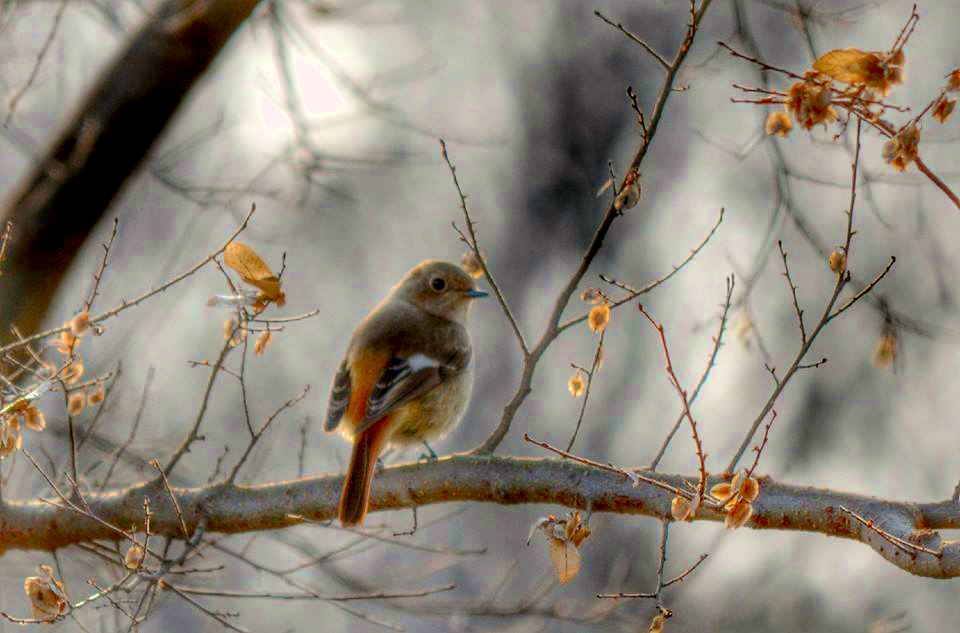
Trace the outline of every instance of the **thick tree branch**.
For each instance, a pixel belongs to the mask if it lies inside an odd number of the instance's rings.
[[[504,504],[547,503],[602,512],[646,515],[668,520],[673,494],[642,482],[636,486],[622,474],[553,459],[458,455],[431,462],[386,468],[374,481],[370,509],[380,511],[447,502],[468,501]],[[853,539],[867,544],[889,561],[912,574],[935,578],[960,577],[960,541],[943,541],[934,529],[960,528],[960,504],[950,501],[931,503],[896,502],[843,492],[782,484],[761,477],[761,491],[747,528],[797,530]],[[170,495],[158,480],[117,491],[84,496],[98,522],[47,500],[7,502],[0,507],[0,551],[11,549],[49,550],[96,540],[116,540],[121,536],[105,524],[130,527],[142,523],[144,497],[150,502],[152,534],[181,538],[180,520]],[[335,518],[342,479],[339,474],[252,486],[221,483],[194,488],[172,488],[189,530],[205,519],[207,532],[232,533],[277,529],[302,523],[301,517],[315,521]],[[855,521],[850,511],[882,527],[885,533],[940,553],[909,552],[894,546],[874,530]],[[698,478],[647,472],[649,476],[678,487],[695,486]],[[697,515],[697,520],[723,521],[723,515],[705,505]],[[710,486],[722,480],[711,476]]]

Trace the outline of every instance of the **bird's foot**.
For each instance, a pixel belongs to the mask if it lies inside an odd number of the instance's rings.
[[[423,461],[428,462],[437,461],[438,457],[436,453],[425,440],[422,442],[428,453],[423,453],[419,456],[418,461]]]

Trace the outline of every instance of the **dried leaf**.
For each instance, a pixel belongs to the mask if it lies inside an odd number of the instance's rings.
[[[40,620],[53,621],[66,612],[68,604],[62,583],[54,578],[50,566],[42,565],[38,568],[42,576],[32,576],[24,579],[24,591],[30,602],[34,618]]]
[[[484,275],[483,267],[479,257],[477,255],[473,250],[468,250],[461,256],[461,266],[471,277],[478,278]]]
[[[916,123],[911,123],[883,145],[882,155],[885,161],[890,164],[898,171],[904,171],[909,164],[915,160],[918,155],[918,147],[920,139],[920,130]]]
[[[588,316],[588,326],[592,332],[602,332],[607,326],[610,320],[611,314],[611,310],[609,304],[603,303],[591,309]]]
[[[831,50],[817,59],[813,65],[814,69],[838,81],[851,84],[860,83],[866,83],[873,77],[882,72],[880,66],[882,54],[874,52],[867,52],[854,48]]]
[[[585,392],[585,382],[582,375],[582,373],[578,368],[570,378],[567,385],[571,395],[576,398],[580,397]]]
[[[942,125],[951,116],[956,106],[957,99],[941,97],[935,105],[932,112],[932,116],[938,120]]]
[[[838,119],[836,112],[831,105],[831,96],[830,89],[812,81],[801,81],[793,84],[789,90],[785,107],[798,123],[808,130],[821,123],[825,125]]]
[[[105,388],[103,383],[98,383],[87,393],[87,403],[91,406],[96,406],[103,402],[105,398]]]
[[[756,500],[759,495],[760,487],[758,480],[754,477],[750,477],[745,479],[740,491],[740,496],[747,501],[752,502]]]
[[[599,288],[589,288],[581,292],[580,299],[586,303],[595,304],[605,301],[603,294]]]
[[[90,319],[88,311],[82,311],[75,316],[68,324],[72,334],[77,337],[83,334],[90,327]]]
[[[42,412],[35,406],[29,406],[23,413],[25,426],[30,430],[39,432],[45,429],[45,418]]]
[[[748,501],[744,500],[740,500],[728,511],[725,520],[725,526],[729,529],[736,529],[743,526],[752,517],[753,511],[752,504]]]
[[[83,376],[85,369],[84,365],[81,359],[77,357],[63,370],[62,377],[65,383],[69,385],[75,384]]]
[[[842,252],[835,250],[829,255],[828,264],[830,270],[836,273],[840,273],[845,270],[846,262],[845,256]]]
[[[652,620],[650,624],[648,629],[648,633],[663,633],[666,619],[662,614],[657,614]]]
[[[671,514],[675,521],[685,521],[692,520],[693,517],[692,508],[690,501],[684,497],[678,495],[674,497],[671,503]]]
[[[583,542],[591,533],[590,528],[582,522],[581,516],[579,511],[572,511],[568,517],[565,527],[565,538],[579,548]]]
[[[947,76],[947,89],[952,92],[960,91],[960,68],[951,71]]]
[[[128,548],[124,558],[124,566],[128,569],[132,570],[139,569],[144,559],[145,553],[144,547],[139,544],[135,543]]]
[[[285,302],[285,296],[281,289],[281,282],[257,253],[248,245],[238,242],[231,242],[224,251],[224,263],[238,273],[243,281],[258,288],[266,299],[276,302],[278,306],[283,306]]]
[[[770,112],[766,120],[765,127],[765,131],[767,135],[777,135],[781,137],[787,137],[792,129],[793,123],[787,112],[781,111]]]
[[[713,486],[710,491],[710,495],[719,501],[723,502],[729,500],[735,494],[730,483],[723,482],[725,483],[719,483]]]
[[[68,398],[67,409],[69,415],[74,416],[82,412],[86,403],[86,398],[84,393],[79,391],[70,394]]]
[[[883,334],[878,342],[873,355],[873,364],[878,368],[885,368],[891,366],[896,359],[898,343],[896,333],[892,331],[888,331]]]
[[[581,562],[581,557],[578,549],[572,542],[560,539],[548,538],[550,556],[553,563],[558,582],[561,584],[565,584],[574,579],[580,570]]]
[[[633,208],[639,202],[641,195],[640,187],[637,180],[632,183],[623,187],[615,199],[614,204],[615,209],[620,210]]]
[[[273,336],[273,332],[268,330],[261,333],[257,338],[254,347],[255,355],[262,355],[271,341]]]

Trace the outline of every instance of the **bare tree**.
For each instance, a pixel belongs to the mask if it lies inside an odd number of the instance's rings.
[[[954,336],[949,325],[935,325],[934,311],[912,309],[912,289],[890,284],[905,257],[884,242],[899,229],[882,217],[887,198],[923,188],[923,216],[955,215],[960,204],[929,128],[948,124],[960,86],[960,69],[923,59],[939,83],[922,97],[902,71],[923,23],[914,5],[882,51],[814,44],[819,25],[839,23],[859,14],[776,3],[691,1],[657,16],[679,30],[667,54],[648,23],[596,9],[591,26],[648,66],[656,89],[635,89],[621,76],[613,93],[631,146],[624,159],[589,165],[590,227],[576,257],[550,260],[548,289],[524,293],[487,233],[484,206],[475,204],[466,141],[437,133],[357,81],[309,38],[303,19],[369,25],[382,18],[377,2],[346,9],[313,2],[160,2],[131,34],[124,15],[93,1],[87,9],[125,35],[126,43],[64,128],[10,192],[0,235],[0,319],[11,337],[0,346],[0,555],[39,571],[11,576],[0,609],[8,625],[72,622],[84,630],[151,630],[188,611],[210,625],[244,632],[255,603],[319,602],[352,626],[403,630],[440,617],[454,630],[500,629],[505,618],[525,628],[594,625],[605,630],[703,630],[696,620],[717,605],[685,600],[681,588],[723,577],[713,565],[719,537],[692,557],[675,552],[688,523],[723,522],[728,531],[798,531],[862,542],[895,570],[936,580],[960,577],[960,544],[940,532],[960,527],[960,484],[946,500],[930,502],[845,492],[840,477],[814,487],[785,482],[787,439],[805,432],[790,409],[810,412],[789,393],[815,384],[845,360],[831,332],[860,313],[874,322],[872,374],[902,365],[905,339],[943,344]],[[331,274],[302,264],[309,246],[261,208],[273,198],[307,216],[319,173],[335,165],[363,169],[355,195],[323,182],[323,194],[345,206],[388,178],[391,160],[327,154],[297,78],[298,46],[323,60],[330,77],[376,121],[430,143],[424,154],[447,188],[432,191],[467,272],[483,280],[496,299],[486,327],[496,329],[501,404],[492,401],[493,382],[481,382],[468,420],[457,436],[470,450],[383,466],[372,488],[370,512],[406,510],[385,523],[352,530],[335,523],[342,464],[323,464],[332,474],[310,475],[323,451],[312,420],[328,378],[314,355],[293,383],[266,368],[285,341],[329,340],[335,348],[349,330],[328,296],[301,310],[296,292],[326,275],[351,276],[381,252],[379,238],[349,230],[343,214],[316,221],[353,245],[337,257]],[[689,244],[678,244],[677,231],[658,237],[676,257],[644,285],[593,271],[623,264],[603,256],[624,246],[619,227],[659,213],[654,201],[670,180],[658,171],[658,147],[677,137],[670,116],[712,69],[732,63],[741,76],[715,103],[760,113],[748,144],[733,151],[707,122],[695,137],[717,146],[746,180],[757,180],[756,153],[772,177],[773,211],[744,272],[739,250],[726,257],[735,274],[714,270],[715,296],[692,296],[698,327],[678,328],[652,293],[681,280],[719,242],[736,211],[724,200],[711,207],[708,227]],[[175,174],[167,160],[216,141],[225,123],[154,148],[195,84],[243,23],[268,44],[291,140],[244,184],[191,184]],[[83,248],[130,179],[149,179],[193,211],[183,237],[193,263],[181,266],[173,243],[129,241],[126,215],[107,224],[102,241]],[[755,9],[791,21],[808,45],[806,61],[790,65],[767,58],[750,18]],[[51,28],[9,102],[6,120],[13,132],[74,3],[52,6]],[[722,399],[703,405],[733,330],[745,364],[764,378],[746,398],[728,380]],[[656,427],[644,429],[642,444],[618,447],[612,438],[632,420],[615,408],[633,396],[637,381],[657,392]],[[550,563],[534,571],[475,540],[505,536],[515,545],[545,543]],[[148,248],[171,255],[160,282],[137,289],[127,251]],[[949,306],[949,266],[932,231],[912,238],[937,272],[940,302]],[[620,515],[643,515],[659,526],[649,556],[637,554]],[[191,356],[172,372],[152,345],[173,322]],[[845,166],[829,180],[807,174],[796,145],[805,142]],[[535,411],[556,386],[574,398],[569,418],[538,426]],[[863,631],[907,630],[911,622],[897,610],[857,614]],[[554,508],[519,530],[492,517],[498,505]],[[167,299],[173,295],[206,316],[190,332]],[[195,229],[209,207],[228,211],[216,234]],[[849,387],[820,417],[837,417],[845,399],[862,404],[856,387]],[[800,199],[821,191],[823,202],[843,208],[819,215]],[[374,289],[358,289],[336,305],[363,308]],[[589,354],[585,363],[557,342],[577,337]],[[108,347],[128,345],[124,363],[104,364]],[[78,292],[67,268],[78,256],[86,289]],[[912,108],[892,100],[908,88],[923,104]],[[707,34],[713,20],[730,35],[715,45]],[[202,359],[191,350],[212,336],[217,345]],[[889,462],[912,459],[910,447],[900,443]],[[409,223],[411,218],[377,217],[376,227]],[[454,502],[461,510],[433,514],[429,506]],[[10,3],[3,11],[14,23],[23,3]],[[911,443],[929,439],[902,421]],[[588,575],[595,585],[560,588]],[[531,240],[528,234],[503,238],[514,246]],[[140,387],[124,384],[131,374],[144,377]],[[57,301],[80,301],[65,315]],[[645,349],[641,360],[624,343]],[[785,318],[764,320],[765,308]]]

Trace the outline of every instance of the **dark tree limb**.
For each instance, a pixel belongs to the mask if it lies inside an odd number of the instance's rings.
[[[151,150],[191,90],[232,35],[258,5],[260,0],[164,0],[154,15],[133,35],[125,49],[110,62],[40,161],[28,172],[0,210],[0,227],[12,220],[16,232],[8,247],[5,279],[0,288],[0,324],[16,323],[26,335],[36,331],[66,271],[99,220]]]

